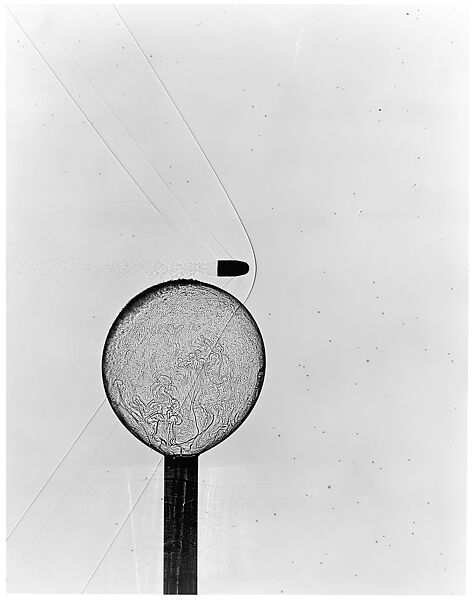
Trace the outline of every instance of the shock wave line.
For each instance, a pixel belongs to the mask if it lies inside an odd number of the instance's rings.
[[[169,222],[168,218],[159,210],[137,181],[121,161],[106,141],[101,135],[82,108],[76,101],[72,95],[59,78],[43,55],[36,46],[31,38],[12,12],[9,7],[6,8],[25,36],[41,58],[54,77],[90,125],[95,133],[101,140],[109,151],[143,195],[148,201],[158,212],[168,225],[170,227],[175,230],[180,238],[188,248],[189,250],[193,251],[193,250],[185,239],[181,235],[173,224]]]
[[[106,401],[106,398],[103,399],[83,428],[72,443],[65,454],[53,470],[47,479],[28,506],[14,526],[8,534],[6,540],[8,541],[11,536],[39,497],[47,485],[58,470],[71,451],[77,443],[85,431]]]
[[[229,194],[207,155],[178,106],[173,99],[170,93],[156,70],[119,11],[116,4],[112,5],[118,16],[152,71],[169,99],[188,130],[197,146],[207,162],[220,186],[232,207],[244,231],[250,246],[254,261],[254,275],[251,287],[246,297],[245,301],[249,298],[255,283],[257,272],[257,261],[255,251],[251,240],[246,228],[239,215],[233,203]]]
[[[41,526],[40,528],[29,542],[17,561],[15,565],[9,574],[7,580],[19,566],[23,558],[40,534],[53,517],[61,503],[84,470],[85,470],[91,459],[111,435],[116,428],[117,424],[113,425],[105,437],[100,443],[92,452],[83,466],[68,486],[66,490],[56,504],[53,510],[46,520]]]
[[[136,139],[121,120],[115,111],[106,99],[100,92],[90,79],[81,68],[57,37],[53,35],[55,40],[78,70],[107,108],[121,127],[129,137],[137,148],[142,156],[172,195],[176,202],[193,222],[193,219],[177,197],[174,191],[145,153]],[[224,253],[229,257],[232,257],[229,253],[210,232],[205,225],[201,223],[201,225],[214,240]],[[156,204],[149,199],[153,207],[161,214]],[[213,250],[207,242],[209,250]],[[178,231],[175,226],[175,231]]]
[[[164,457],[162,456],[156,466],[150,477],[129,511],[119,528],[116,532],[111,541],[104,552],[96,566],[84,585],[80,593],[83,594],[89,584],[102,563],[119,534],[122,529],[127,521],[149,485],[163,460]]]

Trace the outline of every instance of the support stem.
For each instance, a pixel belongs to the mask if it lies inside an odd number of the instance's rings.
[[[164,583],[163,590],[164,594],[197,594],[197,525],[198,503],[198,456],[165,456],[164,485]]]

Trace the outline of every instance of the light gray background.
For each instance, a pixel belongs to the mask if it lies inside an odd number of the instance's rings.
[[[466,13],[454,7],[312,6],[147,6],[122,7],[123,17],[144,47],[226,186],[254,246],[258,264],[257,279],[246,305],[259,323],[266,345],[268,366],[263,392],[252,414],[236,434],[200,458],[199,591],[203,593],[458,593],[463,591],[465,461],[467,258],[467,67]],[[7,98],[8,302],[8,530],[12,529],[99,405],[98,412],[9,540],[9,590],[27,592],[161,592],[162,469],[161,458],[130,436],[103,401],[99,364],[103,341],[114,316],[131,296],[154,283],[180,274],[180,262],[211,259],[199,250],[185,251],[173,231],[143,198],[16,25],[9,17]],[[210,224],[214,209],[228,211],[229,225],[219,231],[221,242],[248,248],[242,228],[226,207],[227,200],[204,182],[181,196]],[[96,18],[96,7],[62,7],[62,22],[73,28]],[[198,149],[182,131],[174,151],[187,159],[175,169],[183,181]],[[172,147],[153,137],[149,154],[164,162]],[[126,112],[146,125],[158,117],[156,112],[135,111],[132,102]],[[251,286],[247,279],[234,292],[244,300]],[[119,24],[116,43],[133,47]],[[126,60],[117,50],[110,72]],[[98,82],[107,91],[115,80],[113,75]]]

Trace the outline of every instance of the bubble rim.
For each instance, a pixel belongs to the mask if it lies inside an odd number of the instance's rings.
[[[136,438],[148,448],[166,457],[189,457],[198,456],[208,451],[226,440],[242,426],[254,408],[261,393],[264,383],[267,364],[266,359],[266,351],[263,336],[253,316],[241,301],[226,290],[212,284],[193,279],[178,279],[162,282],[149,287],[139,293],[128,301],[125,306],[121,309],[110,327],[105,340],[101,358],[101,372],[103,385],[109,405],[116,416],[129,433]],[[150,445],[131,429],[121,414],[115,409],[110,397],[105,372],[105,359],[108,348],[121,322],[132,310],[137,309],[137,303],[141,304],[152,294],[161,289],[171,287],[189,286],[190,285],[197,285],[216,290],[235,301],[244,311],[254,326],[262,347],[262,366],[260,370],[261,376],[252,402],[240,423],[224,437],[212,445],[198,452],[182,454],[174,454],[163,452]]]

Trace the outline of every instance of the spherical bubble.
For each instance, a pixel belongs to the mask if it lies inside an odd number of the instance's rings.
[[[265,369],[265,351],[260,331],[248,310],[232,295],[217,287],[194,280],[175,280],[149,288],[130,301],[115,320],[106,339],[102,365],[104,386],[111,406],[124,425],[145,444],[165,455],[197,455],[216,445],[238,428],[254,406],[262,387]]]

